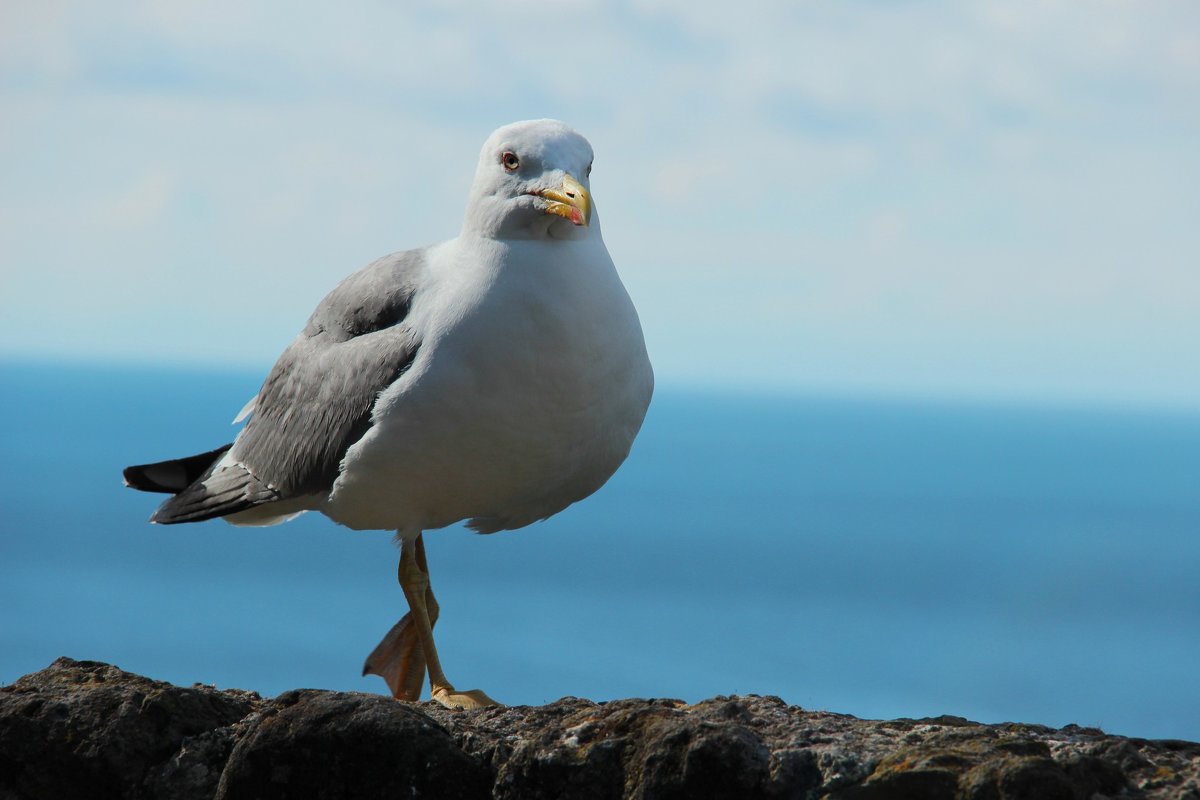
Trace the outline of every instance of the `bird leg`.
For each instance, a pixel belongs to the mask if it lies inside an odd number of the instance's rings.
[[[427,600],[430,587],[428,568],[423,555],[423,545],[419,535],[413,539],[403,538],[401,544],[401,557],[398,572],[399,582],[410,607],[411,624],[428,668],[432,699],[450,709],[475,709],[499,704],[480,690],[457,691],[446,678],[441,666],[432,634],[432,625]]]
[[[388,632],[367,658],[363,668],[363,675],[376,674],[384,679],[395,698],[410,701],[419,700],[426,672],[426,659],[410,612],[405,614]],[[425,600],[431,628],[436,624],[440,609],[430,586],[426,591]],[[422,536],[418,535],[415,546],[418,565],[427,575],[428,571]]]
[[[409,604],[413,630],[418,641],[429,672],[432,699],[451,709],[474,709],[498,704],[484,693],[478,690],[459,692],[450,684],[442,670],[432,634],[432,625],[427,600],[430,590],[430,580],[420,535],[412,539],[404,538],[401,544],[401,557],[398,572],[399,582]]]

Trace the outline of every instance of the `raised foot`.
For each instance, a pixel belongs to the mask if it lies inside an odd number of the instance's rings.
[[[425,678],[426,662],[410,613],[406,615],[390,630],[368,657],[363,667],[363,675],[374,674],[384,678],[394,698],[409,701],[417,701]]]
[[[473,690],[461,691],[440,687],[432,689],[432,699],[442,705],[452,710],[471,710],[502,705],[480,690]]]

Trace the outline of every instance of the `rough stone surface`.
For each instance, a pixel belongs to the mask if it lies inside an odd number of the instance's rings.
[[[76,797],[103,798],[557,798],[788,798],[976,800],[1146,798],[1200,798],[1200,743],[1123,738],[1075,726],[1058,729],[1018,724],[984,725],[953,717],[879,722],[792,707],[773,697],[719,697],[693,705],[671,700],[623,700],[599,704],[571,697],[543,706],[452,712],[431,704],[402,703],[379,695],[298,690],[267,700],[253,693],[200,686],[184,688],[144,678],[106,664],[63,659],[0,690],[0,799]]]

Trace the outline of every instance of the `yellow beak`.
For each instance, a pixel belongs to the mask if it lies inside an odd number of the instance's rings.
[[[591,200],[587,189],[569,174],[565,174],[561,188],[541,190],[538,195],[547,201],[545,213],[561,216],[567,219],[576,226],[586,226],[590,223],[591,211]]]

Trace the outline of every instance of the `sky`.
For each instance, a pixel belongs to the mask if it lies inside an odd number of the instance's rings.
[[[278,2],[21,3],[0,1],[0,358],[268,368],[319,300],[342,277],[383,254],[456,236],[479,147],[492,129],[520,118],[560,117],[589,137],[597,154],[592,186],[606,242],[639,309],[660,384],[740,392],[844,391],[1200,408],[1200,6],[1190,2],[741,2],[736,5],[677,0],[627,2],[294,4]]]

